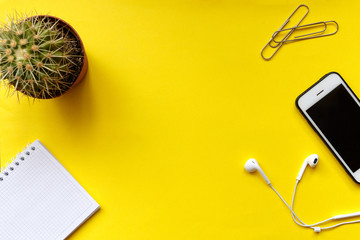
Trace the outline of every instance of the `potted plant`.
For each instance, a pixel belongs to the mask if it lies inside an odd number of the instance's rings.
[[[21,93],[33,98],[42,99],[54,98],[60,96],[79,83],[85,75],[87,70],[87,59],[82,41],[76,31],[67,23],[59,18],[48,15],[34,15],[36,16],[12,17],[8,17],[8,21],[0,29],[0,52],[1,80],[3,82],[18,94]]]

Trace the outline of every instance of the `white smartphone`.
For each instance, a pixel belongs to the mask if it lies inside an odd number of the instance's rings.
[[[299,96],[296,100],[297,107],[312,127],[315,130],[355,182],[360,183],[360,102],[358,98],[339,74],[335,72],[331,72],[322,77],[321,79]]]

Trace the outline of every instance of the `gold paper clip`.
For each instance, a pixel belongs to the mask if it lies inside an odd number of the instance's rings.
[[[318,22],[304,25],[290,28],[279,30],[281,31],[277,31],[273,34],[273,38],[272,40],[276,43],[281,44],[279,43],[284,43],[294,41],[298,41],[303,40],[316,38],[328,36],[336,34],[338,32],[339,26],[336,21],[321,21],[323,22]],[[320,31],[306,34],[295,36],[294,39],[286,40],[282,39],[281,41],[277,41],[275,40],[275,36],[279,33],[283,31],[296,30],[298,30],[302,28],[312,27],[320,24],[322,24],[324,25],[324,29]],[[332,23],[336,25],[336,29],[334,32],[326,34],[318,35],[317,35],[314,34],[320,34],[325,32],[329,23]],[[315,36],[306,37],[304,36],[314,35],[316,35]]]
[[[263,48],[261,51],[261,56],[266,60],[270,60],[277,52],[280,49],[284,42],[285,41],[288,39],[295,29],[291,29],[284,37],[281,41],[276,44],[276,46],[273,46],[269,43],[273,42],[274,39],[280,31],[284,29],[285,25],[289,22],[291,18],[301,7],[305,7],[307,10],[303,17],[300,20],[294,27],[298,27],[299,25],[307,15],[309,12],[309,7],[306,5],[302,4],[298,6],[286,20],[282,25],[277,32],[275,32],[271,39],[269,41]],[[272,55],[270,57],[266,58],[263,54],[264,51],[267,46],[269,46],[276,49]]]

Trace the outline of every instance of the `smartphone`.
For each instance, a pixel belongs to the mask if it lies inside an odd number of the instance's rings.
[[[360,183],[360,101],[348,85],[339,74],[335,72],[331,72],[322,77],[321,79],[299,96],[296,100],[296,105],[302,114],[332,152],[333,154],[356,183]]]

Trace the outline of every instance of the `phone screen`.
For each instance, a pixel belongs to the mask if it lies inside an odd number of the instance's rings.
[[[353,172],[357,171],[360,167],[360,107],[355,101],[342,84],[341,84],[306,111],[308,114],[338,153]]]

